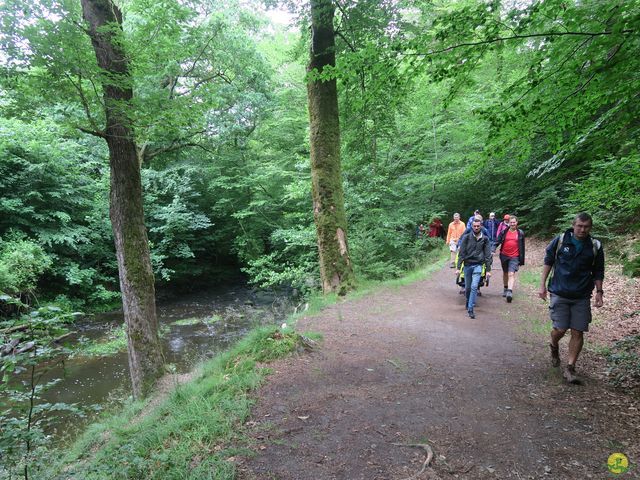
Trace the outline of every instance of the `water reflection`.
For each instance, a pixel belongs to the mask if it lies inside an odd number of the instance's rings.
[[[235,286],[226,290],[217,290],[195,293],[162,302],[158,306],[158,317],[162,332],[163,351],[167,363],[172,364],[177,373],[183,373],[191,369],[198,361],[213,356],[237,340],[253,327],[281,322],[293,309],[286,297]],[[105,406],[119,403],[130,396],[130,384],[127,355],[125,351],[110,356],[96,357],[77,356],[66,361],[64,367],[54,369],[46,376],[50,379],[64,377],[62,381],[43,394],[43,401],[76,404],[85,407],[97,404]],[[76,325],[79,335],[94,340],[104,338],[114,328],[123,324],[123,313],[113,312],[85,319]],[[61,438],[67,436],[78,428],[80,420],[73,420],[73,426],[67,418],[61,417],[54,422],[53,434]]]

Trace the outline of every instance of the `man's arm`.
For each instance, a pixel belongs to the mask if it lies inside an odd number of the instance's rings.
[[[596,287],[595,304],[594,302],[595,307],[603,307],[603,290],[604,268],[604,253],[601,245],[596,255],[594,269],[593,273],[594,277],[594,282]]]
[[[594,302],[595,307],[602,307],[603,305],[603,281],[601,280],[595,280],[596,291],[595,300],[595,304]]]
[[[487,276],[491,276],[492,259],[491,246],[488,237],[485,237],[484,249],[484,253],[485,271]]]
[[[496,242],[493,248],[494,253],[495,252],[501,244],[503,240],[503,238],[502,233],[505,231],[503,231],[496,235]]]
[[[551,265],[547,265],[545,264],[542,271],[540,289],[538,295],[541,299],[546,300],[547,296],[547,289],[546,287],[547,279],[551,270],[553,266]]]
[[[547,296],[547,280],[550,273],[556,260],[555,255],[557,245],[560,240],[560,235],[553,240],[549,244],[546,248],[545,251],[544,263],[541,278],[541,283],[539,292],[538,296],[544,300],[546,300]]]
[[[458,256],[456,268],[456,271],[459,271],[462,263],[463,263],[466,255],[466,248],[467,244],[466,240],[466,236],[463,235],[460,240],[460,244],[458,252]]]

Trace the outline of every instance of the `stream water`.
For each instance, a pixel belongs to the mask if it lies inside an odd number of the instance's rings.
[[[173,365],[177,373],[189,371],[198,362],[214,355],[224,349],[258,325],[278,324],[293,310],[293,306],[287,297],[261,291],[254,291],[243,285],[228,287],[185,295],[158,303],[158,318],[162,332],[163,350],[166,362]],[[47,373],[47,379],[63,378],[58,384],[43,393],[42,400],[53,403],[60,402],[77,405],[84,408],[94,405],[108,406],[120,403],[130,396],[130,383],[126,350],[113,355],[96,357],[77,355],[67,360],[63,368],[56,368]],[[99,341],[124,322],[121,311],[89,317],[78,322],[74,327],[80,337]],[[64,438],[75,432],[86,420],[74,419],[64,415],[52,423],[52,433],[55,437]]]

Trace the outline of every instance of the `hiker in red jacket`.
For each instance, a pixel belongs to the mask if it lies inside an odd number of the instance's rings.
[[[513,288],[515,284],[516,273],[521,265],[524,265],[525,259],[525,236],[523,231],[517,228],[518,222],[516,215],[510,215],[509,228],[502,231],[497,240],[496,247],[500,246],[500,257],[503,273],[503,281],[504,288],[503,295],[508,303],[511,303],[513,296]]]
[[[439,217],[435,217],[432,221],[429,226],[429,237],[435,237],[433,238],[442,237],[443,235],[443,225],[441,220]]]

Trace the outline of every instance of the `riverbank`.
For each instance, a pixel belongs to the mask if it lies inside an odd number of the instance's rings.
[[[35,465],[31,478],[99,480],[110,478],[139,478],[152,479],[183,478],[186,471],[193,478],[232,478],[233,465],[229,460],[239,449],[230,446],[238,440],[237,428],[249,414],[252,401],[248,393],[260,384],[269,370],[264,363],[302,348],[312,342],[289,329],[272,327],[255,330],[230,350],[203,364],[188,376],[187,382],[178,385],[178,377],[170,375],[168,392],[163,396],[127,404],[122,411],[104,417],[103,421],[92,424],[73,446],[66,450],[62,458],[51,458],[53,466]]]

